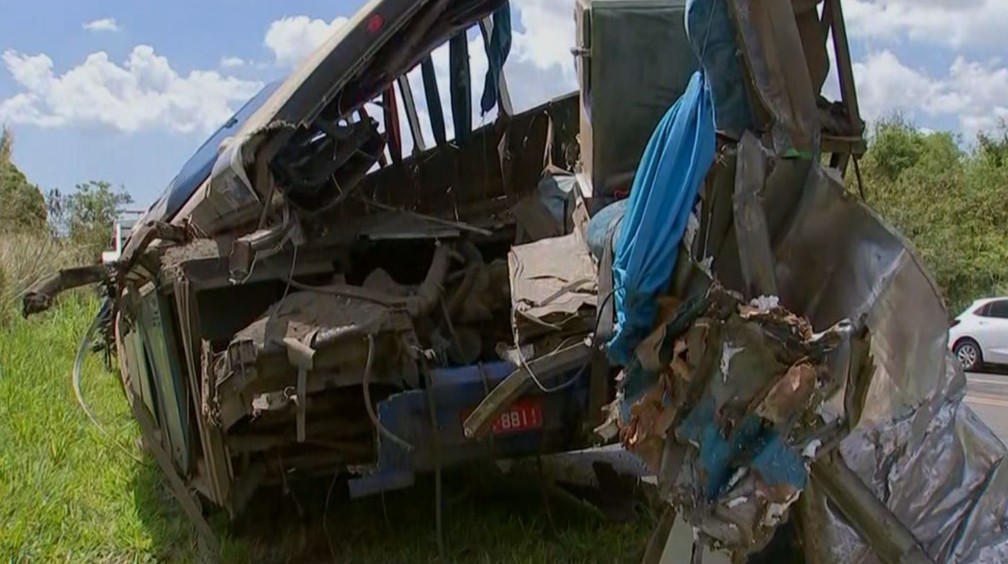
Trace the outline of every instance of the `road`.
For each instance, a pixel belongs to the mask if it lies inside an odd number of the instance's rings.
[[[984,373],[967,373],[968,384],[966,402],[971,409],[994,431],[1003,442],[1008,443],[1008,375]]]

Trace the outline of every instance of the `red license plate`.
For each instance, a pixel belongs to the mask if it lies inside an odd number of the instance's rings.
[[[542,407],[539,398],[524,398],[518,400],[498,416],[492,427],[492,433],[497,436],[513,434],[537,429],[543,427],[543,420]],[[472,409],[463,411],[462,417],[463,421],[471,414]]]

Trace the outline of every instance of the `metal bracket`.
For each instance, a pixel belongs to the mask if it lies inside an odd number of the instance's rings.
[[[284,338],[283,343],[287,350],[288,362],[298,370],[296,393],[292,398],[296,405],[297,412],[296,421],[297,442],[301,443],[305,441],[306,435],[306,410],[307,378],[309,371],[313,370],[313,358],[316,351],[308,344],[314,341],[316,330],[306,336],[303,341],[291,338]]]

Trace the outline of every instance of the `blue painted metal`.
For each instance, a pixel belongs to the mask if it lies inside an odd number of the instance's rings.
[[[554,452],[575,447],[584,413],[587,407],[588,379],[582,378],[564,391],[548,395],[537,395],[542,403],[543,423],[541,428],[480,441],[466,438],[462,426],[466,411],[476,407],[488,391],[505,379],[516,367],[504,361],[456,368],[437,369],[432,372],[433,388],[429,390],[412,390],[393,395],[377,405],[378,418],[387,429],[412,445],[413,450],[409,452],[390,441],[380,440],[376,471],[349,481],[350,496],[354,498],[411,486],[416,472],[427,472],[437,469],[438,456],[443,467],[478,458],[496,458],[525,456],[543,452]],[[433,394],[436,412],[437,432],[432,428],[427,394]],[[570,378],[571,374],[554,377],[559,380]]]
[[[611,243],[614,252],[620,235],[622,223],[629,199],[622,199],[606,206],[593,215],[588,224],[586,232],[588,245],[591,252],[597,260],[601,260],[606,245]]]
[[[701,474],[706,476],[706,482],[702,486],[707,501],[713,501],[726,489],[732,476],[738,468],[751,467],[768,486],[789,485],[799,490],[804,489],[807,479],[807,471],[800,455],[787,445],[779,434],[759,417],[752,414],[745,416],[730,434],[724,432],[718,422],[714,398],[708,394],[698,403],[677,428],[676,432],[678,439],[700,446],[698,463]]]
[[[152,205],[151,209],[161,208],[156,217],[148,218],[166,221],[170,220],[183,206],[210,174],[218,155],[218,148],[223,140],[235,134],[243,125],[266,101],[283,81],[275,81],[267,85],[241,108],[223,125],[203,143],[184,165],[176,176],[167,186],[157,201]]]

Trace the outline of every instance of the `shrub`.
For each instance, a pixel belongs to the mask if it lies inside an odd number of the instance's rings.
[[[46,234],[6,232],[0,235],[0,325],[7,324],[20,315],[21,299],[28,287],[60,269],[87,263],[89,256],[79,247]]]

